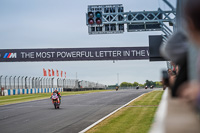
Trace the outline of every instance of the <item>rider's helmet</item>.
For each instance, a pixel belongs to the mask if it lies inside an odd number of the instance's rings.
[[[54,89],[54,93],[57,93],[59,91],[55,90]]]

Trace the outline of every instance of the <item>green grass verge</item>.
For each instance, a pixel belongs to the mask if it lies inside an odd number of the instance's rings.
[[[37,94],[26,94],[7,96],[0,96],[0,105],[12,104],[17,103],[31,101],[35,100],[39,100],[43,99],[50,98],[51,94],[52,93],[41,93]],[[111,91],[109,90],[92,90],[90,91],[84,91],[68,92],[61,92],[61,96],[74,95],[81,94],[92,93],[96,92]]]
[[[163,92],[164,91],[153,91],[151,92],[146,94],[136,100],[120,110],[116,113],[107,119],[100,123],[96,126],[89,130],[87,133],[147,133],[149,130],[153,121],[155,113],[160,102]]]

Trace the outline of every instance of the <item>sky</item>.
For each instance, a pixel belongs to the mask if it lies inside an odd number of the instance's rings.
[[[122,34],[96,35],[89,35],[87,26],[86,25],[86,14],[88,5],[123,4],[125,12],[132,11],[156,11],[159,7],[165,10],[169,10],[168,6],[161,0],[81,0],[75,0],[71,1],[65,0],[0,0],[0,49],[20,49],[43,48],[70,48],[105,47],[127,47],[148,46],[148,35],[161,35],[163,32],[125,32]],[[127,61],[93,61],[47,62],[24,62],[0,63],[0,75],[17,76],[22,76],[43,77],[43,68],[48,69],[56,69],[65,71],[67,74],[67,79],[76,79],[76,73],[79,80],[84,80],[101,83],[106,85],[117,84],[117,75],[119,75],[119,83],[124,82],[135,82],[144,83],[145,80],[160,81],[161,77],[161,70],[166,69],[166,62],[150,62],[147,60],[137,60]],[[169,0],[175,7],[176,0]]]

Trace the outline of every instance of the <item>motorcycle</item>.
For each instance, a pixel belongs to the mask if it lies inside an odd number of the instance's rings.
[[[117,85],[116,90],[117,92],[119,88],[119,87]]]
[[[149,86],[145,86],[145,89],[149,88],[147,87]]]
[[[55,109],[59,109],[60,104],[60,100],[57,94],[55,93],[53,93],[52,97],[51,95],[52,102],[55,108]]]
[[[155,88],[154,87],[153,84],[150,88],[151,89]]]

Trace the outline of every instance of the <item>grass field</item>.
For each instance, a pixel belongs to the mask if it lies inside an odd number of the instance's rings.
[[[37,94],[25,94],[9,96],[0,96],[0,105],[3,105],[17,103],[31,101],[35,100],[39,100],[43,99],[50,98],[51,94],[52,93],[41,93]],[[84,91],[68,92],[61,92],[61,96],[73,95],[80,94],[92,93],[96,92],[109,91],[107,90],[92,90],[90,91]]]
[[[113,115],[88,131],[87,133],[147,133],[149,130],[153,121],[156,110],[160,102],[163,92],[164,91],[154,91],[149,93],[148,93],[139,98]]]

